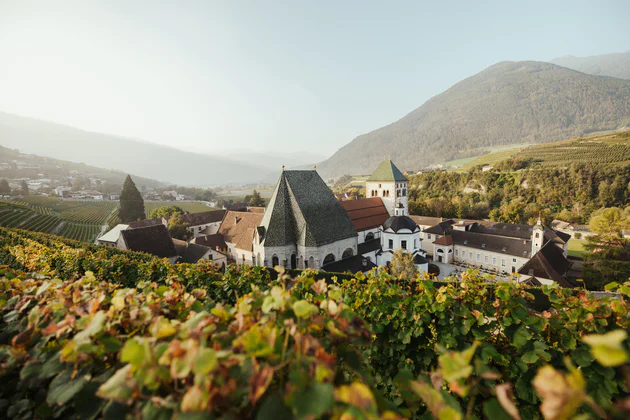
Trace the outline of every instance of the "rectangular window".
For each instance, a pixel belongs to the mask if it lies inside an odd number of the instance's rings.
[[[458,249],[455,249],[455,255],[457,258],[458,254]]]
[[[414,249],[418,248],[417,247],[417,239],[414,239]]]
[[[501,262],[501,266],[504,267],[506,266],[506,262],[505,258],[502,258]]]
[[[476,255],[476,261],[479,262],[481,261],[481,255],[482,254],[478,253]]]
[[[469,252],[469,259],[472,260],[473,260],[473,252]]]
[[[497,264],[497,257],[492,257],[492,265],[496,266]]]
[[[403,249],[407,249],[407,242],[406,240],[402,240],[401,243],[401,248]]]
[[[431,234],[427,234],[427,239],[431,240],[429,239],[431,239]]]
[[[484,263],[488,263],[489,262],[489,258],[488,255],[485,255],[484,258]]]
[[[517,262],[515,257],[514,259],[513,257],[513,263],[516,263]]]
[[[393,241],[391,238],[389,241],[389,249],[393,249]]]

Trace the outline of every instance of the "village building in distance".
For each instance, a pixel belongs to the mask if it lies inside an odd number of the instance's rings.
[[[578,285],[570,275],[572,263],[566,258],[570,234],[543,226],[540,220],[534,226],[491,222],[483,220],[462,220],[408,215],[408,180],[391,160],[385,160],[366,181],[366,199],[338,201],[316,170],[283,170],[266,208],[250,208],[239,211],[217,210],[183,216],[194,238],[188,242],[173,240],[168,234],[168,219],[154,219],[118,225],[97,240],[100,244],[150,253],[177,262],[194,263],[203,259],[223,267],[230,262],[242,265],[324,270],[331,272],[366,272],[377,266],[389,266],[395,250],[401,249],[413,256],[416,267],[421,273],[428,270],[429,258],[438,266],[460,269],[475,268],[505,278],[511,277],[533,285],[557,283],[565,288]],[[152,245],[142,244],[139,238],[146,238]]]

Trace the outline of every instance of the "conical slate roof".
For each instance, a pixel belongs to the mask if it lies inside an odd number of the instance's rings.
[[[394,164],[391,160],[387,159],[381,163],[381,164],[373,173],[367,180],[368,181],[403,182],[408,180]]]
[[[350,218],[323,180],[315,170],[289,170],[283,171],[268,205],[261,224],[264,228],[264,235],[262,243],[265,247],[283,246],[295,244],[307,247],[317,247],[340,240],[357,236]]]

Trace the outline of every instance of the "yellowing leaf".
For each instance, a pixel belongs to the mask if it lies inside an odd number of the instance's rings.
[[[532,383],[542,402],[540,409],[546,420],[567,420],[573,418],[573,416],[586,400],[585,382],[580,371],[574,368],[567,376],[556,370],[551,366],[547,365],[539,369],[537,374]]]
[[[150,331],[153,337],[158,338],[158,339],[168,337],[174,335],[177,331],[177,327],[173,323],[173,322],[163,317],[159,317],[151,326]]]
[[[616,330],[600,335],[595,334],[589,335],[583,337],[583,341],[591,346],[591,353],[596,360],[603,366],[612,367],[621,365],[628,361],[628,355],[626,351],[623,347],[623,343],[627,337],[627,332],[623,330]]]
[[[295,313],[298,318],[306,319],[311,317],[311,315],[318,313],[318,308],[314,305],[304,300],[301,300],[294,302],[292,306]]]
[[[365,384],[358,382],[353,382],[350,386],[345,385],[338,387],[335,391],[335,399],[338,401],[343,402],[349,405],[356,407],[372,412],[376,412],[376,403],[373,395],[369,388]]]
[[[200,374],[205,375],[212,371],[217,365],[217,356],[215,350],[208,348],[202,348],[199,352],[195,360],[193,367],[193,372],[196,374]]]

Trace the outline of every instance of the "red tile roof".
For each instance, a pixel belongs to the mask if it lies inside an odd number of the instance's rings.
[[[356,231],[361,231],[374,228],[380,226],[389,218],[389,214],[380,197],[378,197],[355,200],[350,200],[342,201],[341,204],[349,216]]]
[[[224,218],[218,233],[222,235],[225,241],[235,244],[236,247],[243,250],[252,251],[253,247],[253,241],[257,226],[261,224],[264,213],[259,213],[228,211]]]
[[[441,237],[433,242],[433,244],[440,245],[444,245],[449,246],[453,244],[453,240],[452,236],[448,235]]]

